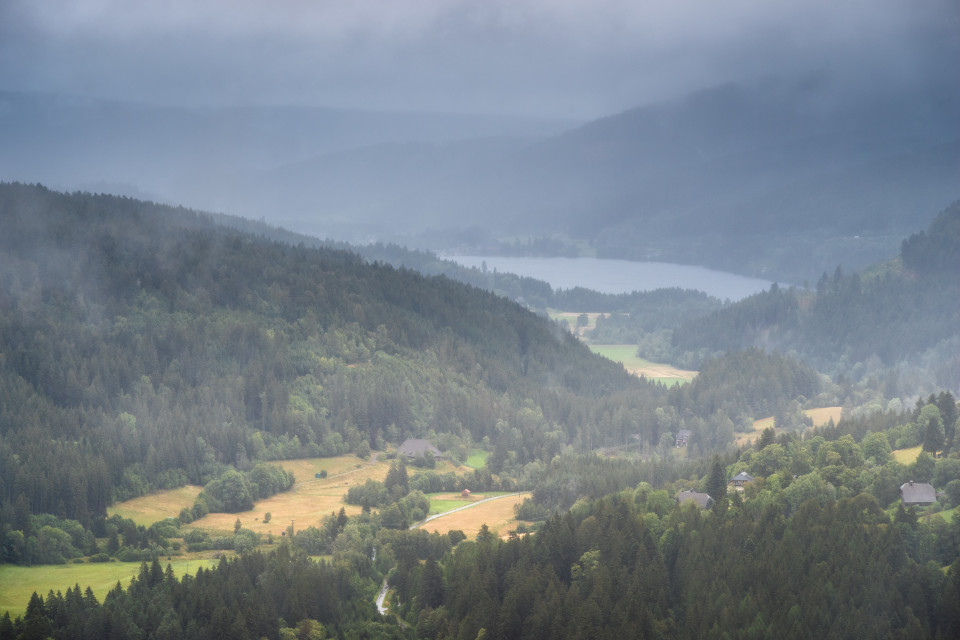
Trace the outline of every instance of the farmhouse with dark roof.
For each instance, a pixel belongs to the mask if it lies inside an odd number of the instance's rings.
[[[936,502],[936,492],[931,484],[911,481],[900,486],[899,491],[904,506],[927,506]]]
[[[428,451],[432,454],[434,458],[441,458],[441,452],[431,443],[427,440],[421,439],[407,439],[398,447],[398,453],[412,459],[420,456],[424,456]]]
[[[675,500],[682,505],[685,502],[691,501],[698,505],[699,508],[704,509],[709,508],[713,505],[714,499],[705,493],[700,493],[691,489],[678,493]]]

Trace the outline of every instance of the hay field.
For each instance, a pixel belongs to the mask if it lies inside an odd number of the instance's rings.
[[[337,513],[342,506],[348,515],[358,514],[361,510],[360,506],[346,504],[343,500],[350,486],[364,483],[368,478],[383,482],[389,469],[389,461],[366,462],[350,454],[334,458],[321,458],[281,461],[272,463],[294,473],[296,480],[293,489],[257,502],[252,510],[233,514],[215,513],[195,521],[189,526],[214,531],[232,532],[238,517],[243,527],[262,534],[280,535],[292,522],[297,530],[311,526],[320,526],[324,517],[332,513]],[[327,470],[328,478],[318,479],[313,476],[322,470]],[[262,518],[266,512],[271,512],[271,520],[265,523]]]
[[[483,524],[487,525],[489,530],[495,534],[501,536],[505,535],[515,521],[514,506],[521,503],[527,497],[531,497],[531,492],[512,494],[435,518],[419,527],[429,532],[438,532],[443,533],[453,530],[461,530],[469,538],[474,538],[480,530]]]
[[[184,507],[189,509],[193,506],[195,499],[202,489],[200,486],[188,485],[180,488],[158,492],[113,505],[107,509],[108,516],[116,515],[133,520],[136,524],[148,527],[152,524],[170,517],[176,518]]]
[[[827,425],[832,418],[835,423],[839,421],[842,411],[842,407],[837,406],[833,407],[828,407],[804,410],[804,414],[810,417],[813,421],[813,426],[816,427]],[[764,429],[774,427],[775,420],[772,416],[753,421],[753,431],[742,433],[737,433],[734,441],[736,446],[742,446],[756,440]]]

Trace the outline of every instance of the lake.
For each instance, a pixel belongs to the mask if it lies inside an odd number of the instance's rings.
[[[771,281],[695,266],[656,262],[636,262],[623,260],[588,258],[542,258],[486,256],[444,256],[444,258],[468,267],[482,268],[484,262],[488,269],[530,277],[548,282],[554,289],[570,289],[578,286],[605,293],[626,293],[674,287],[699,290],[723,300],[735,301],[770,288]]]

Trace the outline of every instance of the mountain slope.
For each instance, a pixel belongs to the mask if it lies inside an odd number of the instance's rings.
[[[245,470],[258,460],[359,452],[398,443],[408,436],[435,438],[443,449],[471,448],[485,439],[512,452],[505,462],[512,470],[534,460],[549,460],[567,445],[585,449],[623,440],[623,430],[647,402],[664,400],[666,391],[629,376],[621,366],[596,356],[566,332],[501,297],[443,278],[426,278],[411,271],[367,263],[353,253],[286,245],[215,225],[210,217],[191,211],[116,197],[56,193],[37,186],[0,184],[0,215],[5,223],[0,245],[0,504],[10,508],[20,497],[33,513],[57,513],[89,524],[113,500],[188,482],[204,484],[230,466]],[[658,438],[649,424],[646,441]],[[610,420],[617,409],[623,424]]]
[[[680,351],[741,349],[751,345],[800,353],[821,370],[844,374],[855,381],[874,375],[887,376],[887,395],[908,394],[945,388],[960,389],[960,360],[956,357],[960,339],[960,221],[960,201],[939,213],[928,230],[903,240],[899,258],[865,272],[846,275],[838,268],[830,277],[824,272],[813,291],[773,288],[676,328],[672,344]]]
[[[400,234],[448,224],[476,225],[505,235],[562,233],[592,242],[602,256],[694,262],[799,282],[843,262],[848,268],[861,266],[893,251],[902,237],[918,226],[917,211],[938,211],[960,196],[957,178],[960,174],[960,94],[946,82],[908,93],[897,86],[859,93],[826,76],[798,81],[776,80],[722,86],[673,102],[636,108],[518,148],[478,146],[470,163],[446,149],[424,154],[423,147],[367,149],[362,169],[344,174],[350,162],[325,164],[315,161],[271,175],[277,194],[309,194],[307,201],[276,197],[277,206],[311,221],[349,214],[378,221]]]

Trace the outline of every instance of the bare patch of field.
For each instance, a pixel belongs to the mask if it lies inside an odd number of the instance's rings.
[[[443,533],[454,530],[461,530],[469,538],[474,538],[484,524],[496,535],[504,535],[512,523],[516,522],[514,510],[514,505],[520,504],[526,497],[530,497],[531,493],[520,493],[493,500],[438,517],[424,524],[420,527],[426,531]]]
[[[183,508],[191,508],[203,487],[189,485],[179,488],[155,493],[125,501],[107,508],[108,516],[116,515],[133,520],[136,524],[148,527],[152,524],[170,517],[177,517]]]

